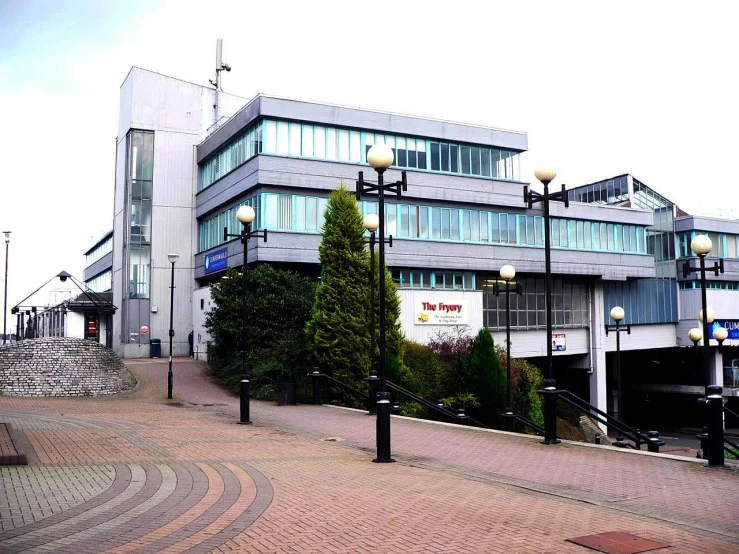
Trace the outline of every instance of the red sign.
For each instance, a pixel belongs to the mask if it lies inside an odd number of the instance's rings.
[[[148,335],[149,331],[149,328],[146,326],[142,326],[140,329],[141,336],[142,335]]]

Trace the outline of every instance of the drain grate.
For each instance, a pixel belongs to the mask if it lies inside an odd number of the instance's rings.
[[[653,550],[664,548],[669,545],[646,539],[628,533],[618,532],[607,532],[603,533],[567,539],[566,541],[608,554],[636,554]]]

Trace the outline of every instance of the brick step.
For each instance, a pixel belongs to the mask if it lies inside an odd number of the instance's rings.
[[[0,423],[0,465],[27,465],[27,460],[26,455],[14,442],[12,436],[13,431],[9,424]]]

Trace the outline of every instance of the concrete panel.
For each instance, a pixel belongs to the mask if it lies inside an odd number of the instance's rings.
[[[167,267],[152,267],[152,273],[150,328],[150,337],[162,339],[162,357],[169,356],[169,339],[171,266]],[[192,280],[190,268],[178,269],[175,265],[174,309],[173,326],[175,332],[173,343],[174,356],[187,356],[189,351],[188,334],[193,330],[192,323],[191,284]]]
[[[735,220],[715,218],[700,216],[688,216],[675,219],[675,232],[681,232],[696,231],[724,233],[739,235],[739,220]]]
[[[718,261],[718,258],[710,257],[705,261],[706,269],[706,278],[707,282],[721,281],[726,282],[739,282],[739,259],[724,259],[724,272],[716,276],[713,272],[714,263]],[[683,277],[683,265],[687,259],[681,259],[677,261],[677,274],[678,280],[682,282],[687,281],[700,281],[700,273],[691,273],[687,278]],[[689,258],[691,267],[696,268],[700,266],[698,258]]]
[[[194,146],[197,140],[197,135],[177,132],[157,131],[154,138],[153,191],[153,196],[152,200],[154,205],[191,208],[193,204],[195,184],[196,167],[194,163]]]
[[[101,273],[112,268],[113,264],[113,252],[110,252],[89,266],[84,269],[83,277],[85,282],[86,282]]]
[[[631,334],[621,331],[621,341],[620,347],[621,351],[666,348],[672,348],[678,346],[676,336],[677,324],[673,323],[666,324],[642,325],[631,325]],[[608,336],[604,336],[603,341],[603,348],[608,352],[616,352],[616,336],[614,332],[609,332]]]
[[[197,152],[197,162],[200,163],[227,142],[235,135],[247,127],[255,120],[259,117],[259,109],[261,97],[258,96],[245,103],[233,116],[214,132],[213,132],[198,145]]]

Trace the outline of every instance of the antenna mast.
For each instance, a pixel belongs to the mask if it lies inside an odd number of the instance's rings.
[[[225,70],[230,73],[231,67],[227,64],[222,62],[222,39],[217,39],[216,60],[216,76],[215,81],[209,79],[209,81],[215,88],[215,101],[213,106],[214,110],[214,127],[217,128],[219,119],[219,92],[222,92],[221,81],[221,72]]]

